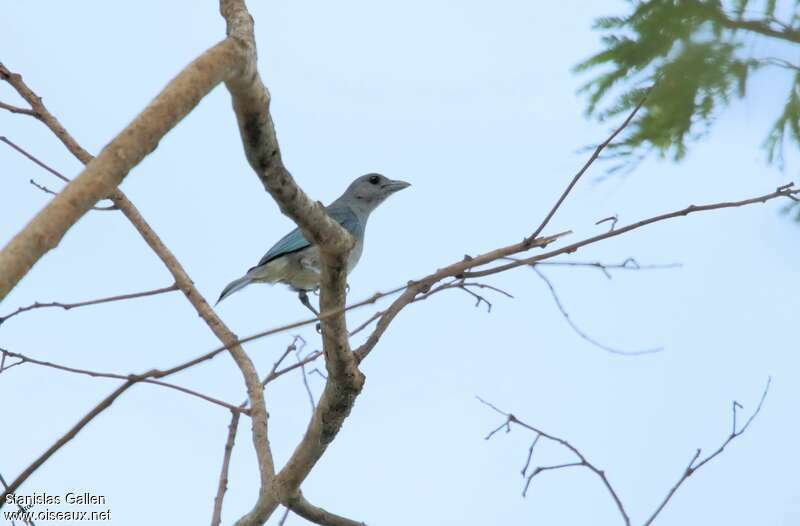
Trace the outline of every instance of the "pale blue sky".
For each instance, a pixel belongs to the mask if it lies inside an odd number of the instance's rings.
[[[367,384],[339,437],[301,489],[311,502],[373,525],[621,524],[612,501],[589,472],[565,471],[542,475],[524,500],[520,472],[531,436],[520,430],[483,441],[499,417],[474,400],[477,394],[554,434],[567,438],[607,472],[636,524],[651,513],[698,447],[712,451],[729,433],[732,398],[752,411],[770,374],[773,389],[751,430],[683,486],[658,523],[663,524],[793,525],[800,523],[800,459],[797,449],[800,372],[796,336],[800,226],[781,218],[776,204],[675,219],[581,251],[571,259],[683,264],[682,269],[617,273],[611,282],[596,270],[546,269],[574,320],[596,339],[621,348],[666,347],[658,356],[619,357],[594,348],[571,332],[536,274],[525,268],[487,279],[516,298],[495,297],[491,314],[456,290],[403,311],[364,366]],[[394,197],[371,218],[364,256],[349,280],[353,300],[397,286],[455,260],[517,241],[536,226],[586,156],[576,150],[605,138],[612,124],[586,121],[571,66],[598,49],[598,35],[590,30],[593,17],[618,11],[622,2],[307,2],[252,2],[262,75],[273,94],[273,113],[286,164],[310,196],[329,203],[356,176],[373,170],[414,184]],[[0,61],[21,74],[84,147],[98,152],[181,67],[225,34],[215,2],[42,2],[5,0],[0,28]],[[203,524],[210,518],[229,415],[225,410],[159,387],[140,385],[129,392],[27,481],[22,492],[88,491],[108,497],[114,524]],[[181,261],[202,293],[212,299],[290,227],[246,164],[226,90],[218,87],[121,186]],[[749,98],[722,115],[709,138],[696,145],[682,165],[650,159],[628,177],[595,183],[603,168],[596,166],[552,222],[549,232],[574,229],[573,239],[600,231],[593,222],[616,212],[624,223],[694,204],[765,194],[797,174],[794,163],[782,174],[764,164],[760,144],[786,93],[782,76],[757,79]],[[14,318],[0,327],[0,347],[68,365],[125,373],[176,364],[218,345],[183,297],[174,294],[70,311],[38,310]],[[169,285],[171,277],[120,213],[87,214],[0,305],[0,315],[35,301],[75,301]],[[11,480],[117,383],[24,365],[1,375],[0,473]],[[5,146],[0,149],[0,243],[6,243],[48,199],[27,182],[29,178],[56,189],[60,183]],[[253,286],[223,303],[217,311],[242,336],[306,317],[295,297],[281,287]],[[277,462],[282,463],[300,438],[310,412],[298,374],[269,386],[271,437]],[[0,112],[0,132],[72,177],[81,167],[39,122]],[[223,520],[229,524],[252,506],[258,481],[247,421],[241,422]],[[235,403],[244,396],[240,374],[227,356],[175,377],[174,381]],[[254,342],[246,348],[265,373],[292,338],[288,333]],[[549,465],[570,459],[561,449],[537,448],[536,461]],[[318,335],[306,328],[307,350],[320,348]],[[371,314],[362,309],[348,316],[353,327]],[[1,85],[0,101],[18,102],[9,87]],[[311,375],[311,387],[319,395],[322,380]]]

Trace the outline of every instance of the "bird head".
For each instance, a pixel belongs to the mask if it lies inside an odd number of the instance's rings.
[[[362,176],[353,181],[345,193],[342,197],[351,200],[353,205],[370,211],[379,205],[389,196],[394,193],[410,186],[410,183],[403,181],[390,179],[380,174],[375,173],[371,173]]]

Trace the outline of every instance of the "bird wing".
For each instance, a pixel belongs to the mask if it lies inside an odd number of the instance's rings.
[[[275,259],[282,256],[303,250],[311,245],[305,238],[299,228],[296,228],[282,238],[272,247],[268,251],[261,259],[257,265],[250,269],[251,270],[266,264]],[[328,214],[350,233],[355,236],[362,230],[362,226],[356,214],[348,207],[331,207],[326,210]]]

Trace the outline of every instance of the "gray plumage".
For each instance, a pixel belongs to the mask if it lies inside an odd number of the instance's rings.
[[[217,303],[227,297],[250,284],[257,282],[286,284],[294,290],[301,292],[314,290],[319,287],[320,269],[318,249],[306,240],[298,227],[274,244],[261,259],[258,264],[250,269],[244,276],[231,282],[222,292]],[[356,244],[350,253],[347,264],[348,274],[355,267],[363,251],[364,238],[367,221],[372,211],[390,195],[409,186],[408,182],[391,180],[380,174],[367,174],[356,179],[339,198],[326,208],[327,213],[352,235]]]

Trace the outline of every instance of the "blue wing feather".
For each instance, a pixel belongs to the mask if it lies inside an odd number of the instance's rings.
[[[299,228],[295,229],[283,237],[272,247],[268,251],[261,259],[257,265],[249,270],[262,266],[279,257],[302,250],[310,246],[310,244],[305,238]],[[327,209],[328,214],[348,231],[351,235],[358,236],[363,232],[363,228],[356,214],[348,207],[337,207]]]

